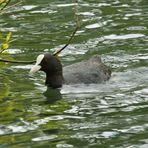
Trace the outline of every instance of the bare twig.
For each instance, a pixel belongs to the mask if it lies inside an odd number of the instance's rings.
[[[0,57],[0,62],[5,62],[12,63],[25,64],[32,64],[36,62],[35,60],[33,61],[19,61],[13,60],[1,59]]]
[[[60,49],[53,54],[55,57],[57,55],[69,45],[71,41],[74,37],[74,36],[77,31],[79,27],[77,26],[74,31],[71,35],[71,36],[68,41],[67,44],[66,44]]]
[[[76,27],[74,31],[72,33],[69,39],[65,45],[60,49],[53,54],[54,56],[58,56],[58,54],[62,51],[69,45],[71,41],[74,37],[76,33],[80,26],[79,19],[77,13],[77,8],[75,4],[74,13],[76,20]],[[32,64],[36,62],[35,60],[31,61],[21,61],[13,60],[1,59],[0,57],[0,62],[5,62],[19,64]],[[75,0],[74,1],[77,5],[77,0]]]
[[[4,8],[2,9],[3,11],[0,11],[1,14],[5,13],[5,12],[7,12],[8,9],[14,8],[15,6],[17,6],[22,3],[22,0],[20,0],[20,1],[12,5],[9,6],[7,6],[9,4],[7,3],[7,5],[4,6]],[[9,0],[9,2],[12,0]],[[6,7],[7,6],[7,7]],[[4,9],[5,8],[5,9]]]
[[[76,22],[76,27],[74,31],[72,33],[69,39],[65,45],[60,49],[53,54],[54,56],[58,56],[58,54],[66,48],[70,43],[74,37],[76,33],[80,26],[79,19],[77,13],[77,6],[76,8],[77,5],[75,5],[74,10],[74,14]],[[77,4],[77,0],[75,0],[73,1]]]
[[[2,54],[5,50],[6,49],[2,49],[1,51],[0,49],[0,54]]]

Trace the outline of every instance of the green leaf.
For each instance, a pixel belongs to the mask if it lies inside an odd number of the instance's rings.
[[[4,51],[9,48],[10,39],[12,34],[13,33],[9,32],[6,37],[5,42],[0,45],[0,54]]]
[[[8,43],[4,43],[2,47],[3,50],[6,50],[9,46],[9,44]]]
[[[10,1],[11,0],[0,0],[0,11],[4,9],[8,4]]]
[[[9,42],[12,34],[13,33],[9,32],[6,38],[6,42]]]

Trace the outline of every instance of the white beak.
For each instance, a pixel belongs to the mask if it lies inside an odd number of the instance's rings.
[[[40,70],[41,68],[41,66],[39,65],[34,65],[31,69],[29,73],[32,74],[33,74]]]

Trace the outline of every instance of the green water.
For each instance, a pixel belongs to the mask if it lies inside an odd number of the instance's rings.
[[[104,84],[78,85],[64,85],[61,91],[48,89],[44,85],[45,76],[44,73],[39,73],[34,76],[29,76],[29,70],[32,65],[21,65],[4,63],[0,63],[0,148],[55,148],[114,148],[148,148],[148,142],[148,67],[148,39],[147,35],[148,31],[148,0],[80,0],[78,6],[78,13],[80,20],[81,26],[74,39],[68,47],[60,54],[63,65],[67,65],[94,55],[99,54],[106,65],[112,67],[112,78]],[[6,59],[11,58],[19,60],[30,60],[35,59],[37,55],[46,51],[53,52],[62,47],[68,39],[68,37],[75,28],[75,22],[73,13],[74,3],[70,0],[24,0],[21,4],[11,8],[4,12],[0,17],[0,32],[5,36],[10,30],[13,34],[12,39],[16,39],[9,48],[9,55],[3,55]]]

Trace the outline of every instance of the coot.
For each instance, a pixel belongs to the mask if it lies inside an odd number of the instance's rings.
[[[34,73],[40,70],[45,72],[46,74],[46,79],[45,84],[50,87],[55,88],[63,87],[62,86],[62,84],[78,84],[85,83],[83,84],[99,83],[103,82],[107,80],[111,77],[111,72],[110,68],[103,63],[102,64],[101,58],[97,55],[94,56],[87,60],[76,63],[73,64],[62,68],[62,65],[60,61],[57,56],[52,55],[48,53],[44,53],[46,54],[42,54],[37,57],[36,64],[31,68],[30,73]]]

